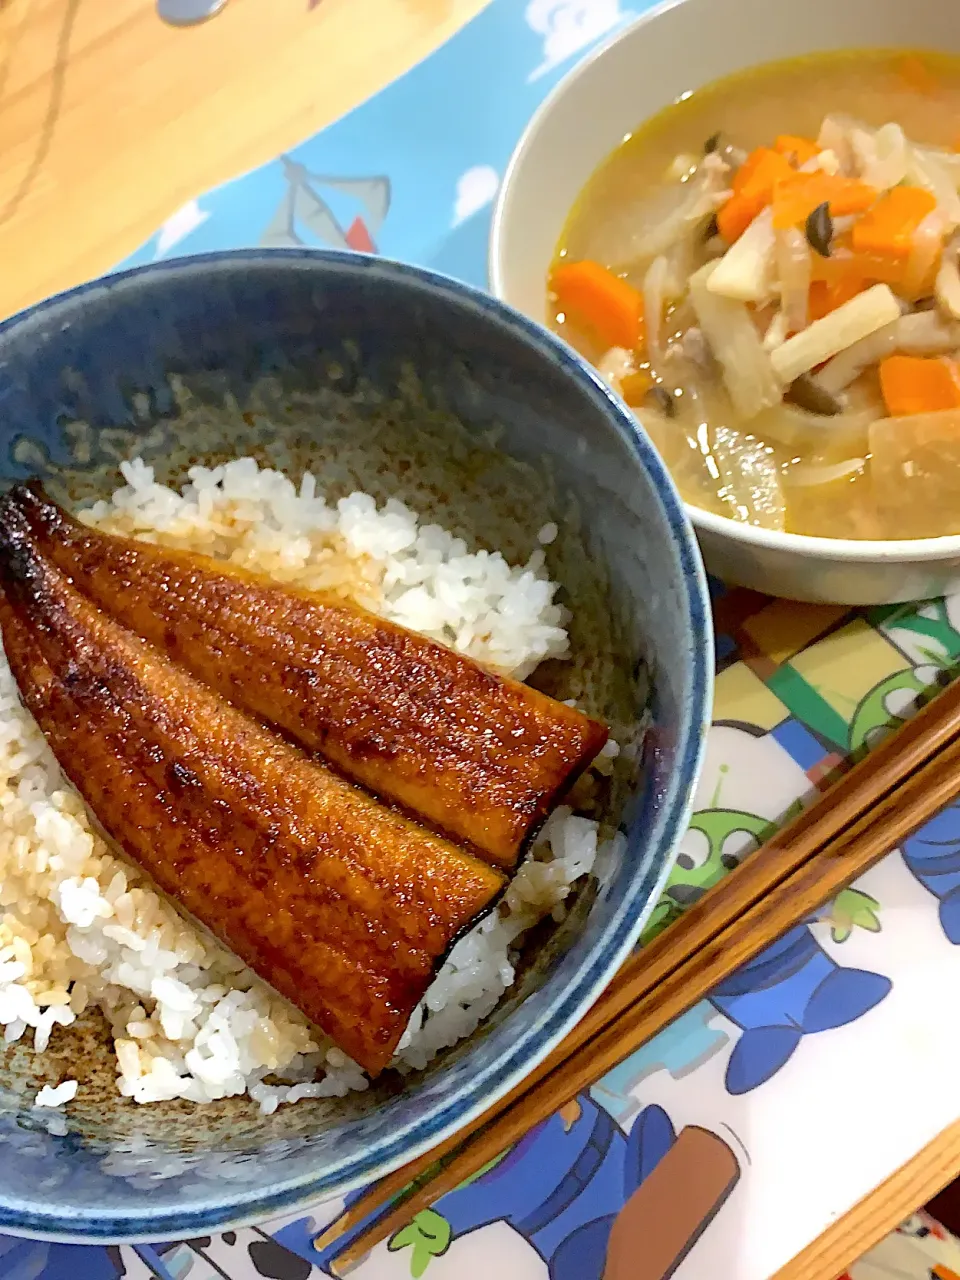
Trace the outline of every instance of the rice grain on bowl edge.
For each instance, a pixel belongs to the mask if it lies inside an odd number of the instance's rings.
[[[56,1030],[99,1006],[113,1030],[120,1093],[141,1103],[180,1098],[200,1103],[247,1093],[269,1115],[283,1101],[345,1095],[370,1083],[361,1069],[204,931],[187,920],[102,839],[20,699],[11,672],[0,654],[0,1022],[8,1044],[32,1033],[34,1051],[43,1054]],[[510,566],[498,552],[469,552],[465,543],[395,500],[378,509],[373,497],[359,491],[329,506],[308,472],[297,488],[287,477],[244,457],[217,468],[192,467],[183,494],[155,483],[152,469],[138,459],[120,467],[127,485],[80,516],[101,529],[223,558],[293,586],[336,592],[518,679],[526,679],[542,660],[568,656],[566,617],[538,550],[525,566]],[[437,1053],[471,1033],[513,983],[523,933],[551,911],[559,919],[573,883],[592,868],[598,848],[599,824],[562,806],[551,815],[497,910],[457,943],[411,1020],[394,1061],[400,1071],[423,1068]],[[43,1089],[34,1105],[55,1107],[74,1098],[76,1082]],[[606,772],[619,748],[611,740],[594,768]],[[556,526],[543,527],[542,543],[556,536]]]

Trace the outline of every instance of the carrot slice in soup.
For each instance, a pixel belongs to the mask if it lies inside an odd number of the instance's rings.
[[[732,182],[732,189],[735,195],[750,195],[765,192],[769,198],[774,182],[789,175],[791,166],[784,156],[767,147],[759,147],[750,153],[734,175]]]
[[[936,199],[930,192],[918,187],[899,186],[893,188],[880,198],[855,224],[852,231],[852,247],[857,254],[869,254],[888,259],[904,259],[910,256],[912,245],[912,237],[920,225],[936,207]]]
[[[729,243],[733,243],[772,200],[775,183],[792,175],[794,171],[786,157],[772,149],[760,147],[749,155],[734,177],[732,185],[733,194],[717,213],[719,233]]]
[[[850,300],[868,286],[866,281],[859,273],[852,273],[845,277],[839,277],[833,281],[823,280],[814,280],[811,285],[808,297],[808,311],[811,322],[820,319],[836,310]]]
[[[883,256],[871,253],[853,253],[842,247],[828,259],[813,254],[812,291],[830,311],[863,289],[877,283],[883,283],[912,297],[919,297],[932,290],[938,261],[934,262],[928,278],[907,288],[910,265],[910,257]],[[810,303],[815,309],[816,301]]]
[[[641,292],[597,262],[585,260],[577,262],[562,263],[555,268],[549,283],[560,307],[575,324],[584,328],[609,347],[622,347],[633,351],[643,343],[643,300]]]
[[[879,366],[881,391],[890,417],[896,418],[960,408],[960,374],[954,361],[944,358],[923,358],[895,355],[882,361]]]
[[[820,172],[794,174],[776,184],[772,198],[774,227],[779,230],[802,225],[813,211],[823,204],[828,204],[831,215],[837,217],[863,213],[877,200],[877,190],[856,180]]]
[[[777,137],[774,144],[774,150],[787,158],[789,162],[799,168],[820,153],[821,149],[815,141],[799,136],[784,134]]]

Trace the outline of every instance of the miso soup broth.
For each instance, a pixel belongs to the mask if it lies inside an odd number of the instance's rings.
[[[548,282],[548,315],[553,328],[592,361],[636,412],[661,452],[688,503],[764,528],[827,537],[866,539],[917,538],[960,532],[960,58],[909,52],[822,55],[763,66],[699,90],[638,127],[592,176],[568,219]]]

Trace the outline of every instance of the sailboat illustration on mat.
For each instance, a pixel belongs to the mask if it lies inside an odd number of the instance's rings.
[[[260,244],[265,247],[303,247],[313,239],[334,248],[349,249],[373,254],[378,252],[375,241],[390,206],[391,189],[390,180],[384,176],[350,178],[312,173],[304,165],[285,156],[280,156],[287,188],[278,208],[260,237]],[[361,209],[346,226],[321,193],[321,189],[338,195],[340,204],[354,201]]]

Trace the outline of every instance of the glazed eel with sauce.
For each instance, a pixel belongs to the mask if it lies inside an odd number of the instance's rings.
[[[411,1014],[456,937],[494,904],[507,882],[505,873],[376,799],[247,712],[271,720],[389,798],[418,799],[423,817],[462,812],[461,829],[483,838],[487,860],[514,861],[523,837],[602,745],[606,731],[584,716],[357,609],[301,592],[289,592],[207,560],[96,533],[72,521],[38,490],[20,488],[0,501],[0,626],[8,659],[22,696],[63,768],[106,832],[166,892],[373,1075],[389,1064]],[[337,709],[350,711],[351,697],[361,704],[338,733]],[[525,771],[523,730],[536,739]],[[579,740],[581,755],[570,761],[571,740]]]
[[[42,553],[103,609],[232,702],[271,723],[355,781],[503,868],[513,868],[524,840],[599,752],[608,737],[603,725],[523,684],[497,675],[473,661],[337,597],[282,587],[241,569],[207,557],[105,534],[79,524],[33,485],[14,488],[6,501],[21,513]]]

